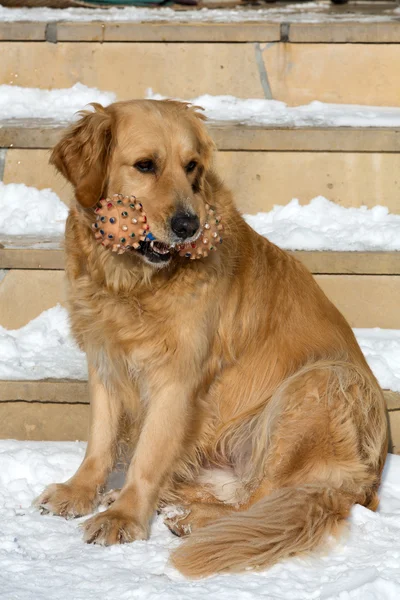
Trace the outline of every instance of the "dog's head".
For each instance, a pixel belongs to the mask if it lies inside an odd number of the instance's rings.
[[[94,207],[100,198],[115,194],[134,195],[143,200],[152,231],[158,240],[153,250],[148,242],[142,242],[137,253],[148,263],[158,267],[169,263],[171,256],[166,249],[175,244],[195,240],[200,233],[206,218],[205,204],[210,200],[206,174],[210,170],[214,145],[203,124],[204,118],[197,108],[182,102],[140,100],[115,103],[106,108],[93,104],[94,111],[84,111],[80,119],[65,135],[55,147],[50,160],[66,178],[73,184],[77,201],[87,209]]]

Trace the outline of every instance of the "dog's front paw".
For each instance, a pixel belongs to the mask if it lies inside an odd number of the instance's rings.
[[[97,489],[93,489],[72,483],[65,483],[61,484],[50,484],[33,503],[43,514],[51,513],[57,515],[67,518],[74,518],[90,514],[97,507],[99,500]]]
[[[106,546],[116,544],[130,543],[136,540],[143,540],[148,539],[149,533],[148,526],[144,527],[137,522],[134,518],[119,510],[111,508],[87,520],[82,526],[84,533],[84,541],[87,543],[92,543]]]

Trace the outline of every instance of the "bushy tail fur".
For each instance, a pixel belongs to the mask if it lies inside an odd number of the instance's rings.
[[[266,569],[281,560],[302,553],[307,553],[323,545],[329,535],[337,533],[339,526],[349,514],[351,507],[358,499],[356,493],[323,486],[319,483],[280,489],[253,505],[248,511],[235,513],[195,532],[172,554],[172,564],[187,577],[198,578],[221,572],[238,572],[250,569]]]

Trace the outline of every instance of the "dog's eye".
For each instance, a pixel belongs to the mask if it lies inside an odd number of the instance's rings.
[[[143,173],[151,173],[155,171],[155,165],[153,161],[151,160],[143,160],[136,163],[135,163],[134,167],[139,171]]]
[[[186,165],[185,169],[187,173],[189,173],[193,172],[197,165],[197,162],[195,161],[191,161]]]

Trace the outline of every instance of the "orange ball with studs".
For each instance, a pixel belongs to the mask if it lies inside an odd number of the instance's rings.
[[[143,205],[135,196],[124,196],[116,193],[112,198],[102,199],[95,209],[96,220],[92,225],[95,237],[102,245],[119,254],[139,249],[141,241],[149,243],[155,251],[162,253],[171,252],[193,260],[207,257],[210,251],[216,251],[218,246],[222,241],[221,235],[223,228],[220,218],[212,207],[206,205],[207,218],[197,238],[189,242],[178,243],[169,247],[164,243],[158,241],[151,231]]]

